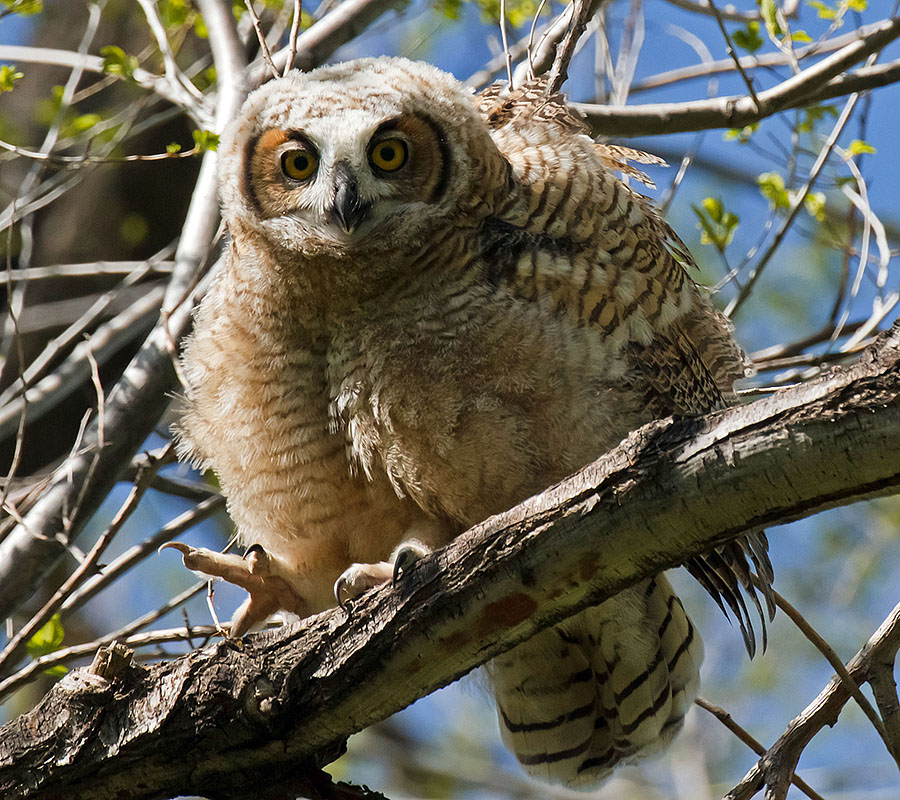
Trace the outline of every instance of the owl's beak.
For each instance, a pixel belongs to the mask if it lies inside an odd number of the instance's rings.
[[[335,178],[335,197],[334,202],[329,211],[333,221],[337,222],[346,233],[350,234],[354,232],[367,217],[372,206],[361,199],[357,182],[349,166],[342,164],[338,166]]]

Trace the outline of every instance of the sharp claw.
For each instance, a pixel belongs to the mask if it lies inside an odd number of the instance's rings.
[[[165,549],[174,549],[186,556],[192,548],[190,546],[180,542],[169,542],[163,544],[158,548],[157,553],[161,553]]]
[[[243,554],[242,558],[246,559],[252,554],[257,554],[263,556],[267,556],[267,554],[263,547],[259,543],[255,543],[248,547]]]
[[[340,608],[344,611],[348,613],[348,606],[346,606],[342,598],[342,592],[345,587],[345,579],[342,574],[335,582],[333,588],[335,600]]]
[[[257,575],[267,575],[270,570],[269,556],[266,550],[259,544],[252,544],[244,553],[243,558],[248,564],[248,569],[250,573]]]
[[[402,547],[396,553],[393,564],[392,585],[396,586],[399,578],[403,571],[421,558],[423,554],[413,547]]]

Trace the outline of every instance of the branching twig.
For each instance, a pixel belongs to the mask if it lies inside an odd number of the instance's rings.
[[[261,49],[262,56],[271,74],[272,78],[278,77],[280,73],[272,59],[272,55],[265,36],[262,30],[260,20],[254,8],[252,0],[245,0],[245,6],[252,22],[255,33]],[[288,62],[293,61],[293,56],[296,51],[296,40],[292,44],[291,57]],[[285,67],[285,72],[289,68],[289,64]]]
[[[892,756],[899,766],[898,753],[891,749],[893,745],[881,719],[862,692],[845,667],[842,661],[827,642],[803,616],[798,610],[776,591],[772,590],[776,604],[828,661],[835,670],[836,674],[844,681],[846,688],[882,739]]]
[[[162,465],[154,461],[149,461],[145,471],[134,484],[128,496],[105,531],[99,536],[91,549],[78,567],[38,612],[11,639],[0,655],[0,675],[8,673],[9,669],[4,669],[4,665],[15,664],[23,651],[28,639],[47,622],[50,618],[62,605],[65,600],[95,569],[100,557],[124,523],[135,509],[140,499],[149,487],[151,474]],[[103,430],[101,412],[101,421],[100,430]]]
[[[760,106],[753,83],[751,79],[744,70],[740,60],[737,55],[732,41],[724,24],[723,17],[718,8],[712,0],[707,0],[709,7],[712,11],[726,44],[726,50],[734,65],[740,75],[746,86],[749,94],[757,110],[760,111]]]
[[[694,702],[698,706],[711,714],[757,755],[762,756],[766,753],[764,746],[760,742],[750,735],[748,731],[738,724],[726,710],[707,701],[701,697],[697,697]],[[791,776],[791,782],[801,791],[813,800],[824,800],[823,797],[798,776],[794,772]]]
[[[549,96],[558,93],[568,77],[567,70],[577,44],[596,8],[602,0],[572,0],[574,9],[562,42],[558,48],[548,78],[546,92]]]
[[[804,185],[799,192],[791,194],[789,207],[770,243],[751,271],[735,297],[728,305],[725,311],[726,316],[733,316],[750,296],[756,283],[787,234],[796,216],[803,207],[804,202],[819,176],[840,135],[848,122],[859,96],[856,92],[846,102],[839,117],[822,147]]]
[[[806,745],[823,727],[833,725],[851,695],[844,680],[835,675],[825,688],[788,726],[786,731],[739,783],[725,796],[724,800],[749,800],[765,785],[769,787],[768,799],[783,800],[787,790],[788,777],[793,771]],[[897,605],[865,645],[846,666],[852,679],[864,679],[872,663],[893,663],[900,644],[900,605]]]
[[[710,100],[619,107],[577,103],[572,105],[587,119],[597,134],[612,136],[646,135],[722,127],[741,127],[785,109],[811,104],[820,100],[880,86],[900,80],[900,62],[861,69],[850,75],[840,75],[846,70],[900,36],[900,18],[882,21],[859,29],[860,38],[776,86],[757,93],[758,106],[749,96],[721,97]]]

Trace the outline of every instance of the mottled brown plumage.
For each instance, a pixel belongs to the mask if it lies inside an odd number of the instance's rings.
[[[594,143],[559,97],[546,97],[539,81],[510,93],[493,86],[476,99],[447,74],[403,59],[368,59],[275,80],[252,95],[220,146],[223,213],[232,239],[223,270],[201,304],[183,359],[188,391],[181,439],[183,453],[217,472],[242,541],[257,545],[248,561],[185,548],[187,564],[246,586],[252,597],[234,618],[238,634],[277,609],[304,616],[334,604],[333,587],[351,596],[389,578],[398,546],[406,558],[444,544],[463,529],[545,488],[613,447],[630,431],[658,415],[706,413],[726,403],[745,363],[726,320],[708,305],[685,271],[690,254],[648,201],[621,181],[614,170],[641,177],[626,161],[653,160],[634,151]],[[657,749],[676,733],[695,693],[702,650],[698,636],[664,577],[657,576],[551,629],[497,659],[491,667],[503,736],[530,774],[571,785],[595,783],[618,762]],[[753,645],[741,586],[753,597],[746,556],[766,582],[771,580],[764,535],[694,560],[689,567],[718,601],[733,608]]]

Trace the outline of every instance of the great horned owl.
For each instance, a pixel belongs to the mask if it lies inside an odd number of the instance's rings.
[[[242,540],[252,546],[248,560],[182,548],[188,564],[243,585],[251,594],[234,619],[236,636],[279,608],[304,616],[334,605],[336,593],[356,594],[390,577],[393,559],[443,545],[467,527],[520,502],[599,456],[644,422],[666,414],[700,414],[722,406],[746,366],[726,320],[706,302],[685,271],[691,257],[648,200],[618,179],[627,151],[595,143],[558,96],[547,97],[539,82],[508,93],[494,87],[477,97],[439,69],[401,59],[376,58],[292,73],[255,91],[221,139],[221,206],[232,239],[223,269],[202,302],[182,359],[188,382],[181,451],[217,473]],[[696,691],[703,645],[664,576],[657,576],[530,639],[494,662],[491,670],[502,736],[531,775],[571,785],[594,784],[618,762],[660,747],[677,732]],[[765,537],[759,534],[690,562],[689,567],[716,599],[734,608],[752,650],[753,636],[740,586],[760,605],[749,580],[748,557],[767,586],[772,579]]]

